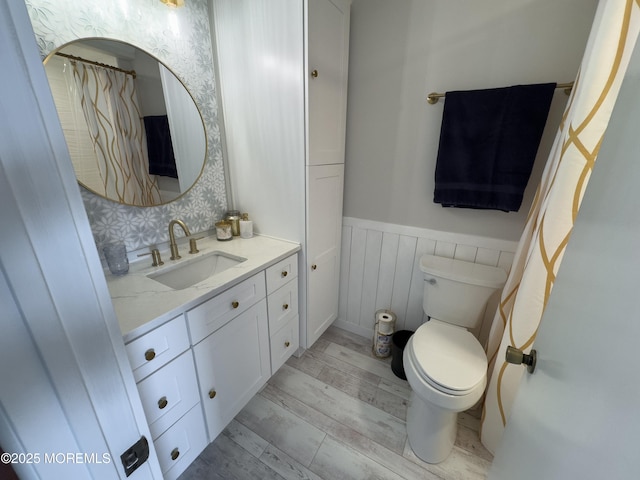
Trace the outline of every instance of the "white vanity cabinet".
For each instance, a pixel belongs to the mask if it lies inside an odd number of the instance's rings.
[[[181,314],[151,330],[137,336],[130,335],[126,348],[164,478],[176,478],[229,423],[269,379],[272,374],[296,351],[299,345],[298,256],[293,252],[280,261],[275,258],[256,273],[204,300],[194,297]]]
[[[350,9],[350,0],[212,0],[212,29],[215,33],[220,91],[234,203],[256,218],[256,230],[269,236],[292,239],[302,244],[299,275],[300,313],[300,343],[303,348],[309,348],[337,317],[343,197]]]
[[[217,436],[268,380],[273,373],[297,350],[299,343],[298,293],[297,289],[298,255],[294,254],[276,263],[211,299],[185,312],[190,333],[198,378],[199,390],[210,440],[214,440]]]

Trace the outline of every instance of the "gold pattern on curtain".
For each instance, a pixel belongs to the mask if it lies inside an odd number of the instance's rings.
[[[504,353],[508,345],[527,351],[532,345],[567,244],[623,78],[640,29],[640,11],[639,0],[600,0],[580,69],[539,186],[527,219],[490,333],[487,347],[490,380],[486,395],[481,426],[481,441],[493,453],[502,435],[524,369],[520,366],[510,365],[504,359]]]
[[[134,78],[125,73],[73,60],[73,74],[78,90],[83,111],[96,154],[104,192],[100,192],[111,198],[117,198],[121,203],[149,206],[161,203],[159,191],[156,178],[149,175],[148,159],[144,126],[138,105]]]

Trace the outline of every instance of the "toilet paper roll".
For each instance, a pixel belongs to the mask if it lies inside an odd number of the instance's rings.
[[[377,311],[375,317],[375,321],[377,325],[377,330],[379,334],[386,335],[391,335],[394,330],[396,319],[396,315],[392,312],[386,309]]]

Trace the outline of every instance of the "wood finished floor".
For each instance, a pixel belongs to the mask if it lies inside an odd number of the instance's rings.
[[[180,480],[308,479],[313,480],[390,480],[397,479],[472,480],[485,478],[493,456],[481,445],[478,436],[479,412],[469,411],[460,414],[457,440],[452,453],[445,461],[437,465],[428,464],[416,458],[407,442],[405,419],[410,390],[407,382],[395,377],[390,368],[390,359],[380,360],[371,354],[371,340],[332,326],[301,358],[292,357],[236,417],[217,439],[209,445],[181,476]]]

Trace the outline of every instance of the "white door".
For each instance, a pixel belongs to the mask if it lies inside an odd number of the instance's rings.
[[[0,447],[11,456],[1,458],[3,463],[10,461],[20,478],[88,478],[101,479],[126,478],[120,455],[142,436],[151,439],[117,323],[98,256],[44,70],[24,3],[11,0],[0,0],[0,57],[3,67],[0,71],[0,227],[0,327]],[[130,475],[132,479],[162,478],[153,445],[149,444],[151,459]]]
[[[309,142],[309,153],[308,164],[313,165],[344,163],[347,86],[350,0],[308,0],[308,64],[309,86],[308,90],[309,114],[308,134]]]
[[[307,282],[307,348],[312,345],[337,317],[339,284],[343,189],[344,179],[344,164],[313,166],[308,167],[308,201]]]
[[[506,429],[489,474],[489,479],[630,479],[640,477],[640,377],[638,357],[640,330],[640,139],[638,132],[640,116],[640,50],[636,48],[616,104],[569,243],[533,347],[537,350],[537,366],[533,374],[525,374],[518,391]]]

